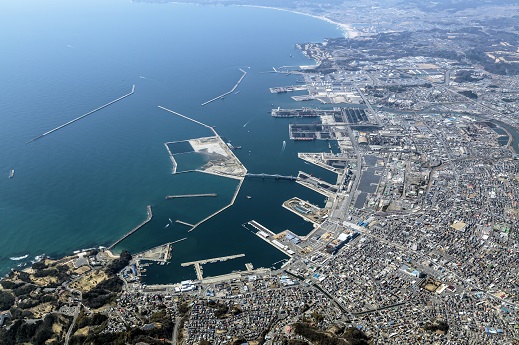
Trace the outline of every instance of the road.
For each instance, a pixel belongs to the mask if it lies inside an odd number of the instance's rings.
[[[178,335],[178,331],[181,320],[181,319],[182,318],[177,316],[174,321],[175,323],[172,338],[172,344],[175,345],[177,344]]]

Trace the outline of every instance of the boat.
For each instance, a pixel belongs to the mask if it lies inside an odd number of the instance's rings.
[[[168,217],[170,224],[172,224],[172,220],[173,219],[169,218]]]
[[[240,93],[240,91],[236,91],[235,94],[236,95]]]
[[[13,169],[10,171],[9,178],[13,178],[14,176],[15,170]]]
[[[237,149],[241,149],[243,147],[239,146],[236,146],[233,148]]]
[[[167,226],[163,227],[165,228],[169,227],[170,224],[169,223],[165,225]]]
[[[247,199],[251,199],[253,197],[249,196],[246,196]]]

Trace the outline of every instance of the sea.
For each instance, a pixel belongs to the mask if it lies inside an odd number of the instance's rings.
[[[187,238],[173,245],[171,264],[149,266],[144,281],[148,283],[172,283],[196,277],[193,267],[181,267],[179,263],[227,255],[246,254],[243,258],[204,266],[204,276],[211,276],[245,269],[245,262],[258,267],[275,267],[288,258],[241,225],[254,219],[275,232],[288,229],[301,236],[311,231],[312,225],[282,207],[283,201],[295,196],[321,206],[326,202],[323,196],[290,181],[245,179],[233,206],[192,230],[174,221],[195,223],[229,204],[239,181],[198,172],[172,175],[172,164],[164,143],[213,135],[208,129],[158,108],[162,106],[212,126],[225,139],[242,148],[234,151],[249,172],[294,175],[302,170],[334,183],[337,175],[297,159],[297,152],[318,152],[328,150],[328,142],[292,142],[288,134],[288,123],[312,122],[316,120],[271,118],[270,110],[274,107],[322,106],[312,102],[302,104],[291,101],[290,94],[270,94],[269,87],[294,85],[299,76],[271,73],[274,67],[314,64],[295,48],[296,43],[317,42],[344,35],[335,25],[304,15],[270,9],[232,6],[204,6],[170,3],[135,3],[119,0],[104,1],[96,0],[3,1],[0,5],[0,84],[0,274],[29,265],[40,255],[58,258],[79,249],[110,245],[146,218],[146,205],[152,205],[153,220],[114,248],[115,252],[126,250],[135,253],[161,244]],[[134,84],[134,94],[40,139],[27,143],[33,138],[130,92]],[[205,163],[200,157],[188,154],[179,158],[179,170],[189,170]],[[203,107],[204,102],[230,90],[241,76],[240,68],[248,73],[234,93]],[[218,197],[165,200],[167,194],[217,193]]]

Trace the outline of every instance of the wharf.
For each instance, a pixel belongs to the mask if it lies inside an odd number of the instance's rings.
[[[305,172],[299,171],[297,183],[298,183],[321,194],[330,198],[334,198],[337,193],[340,189],[335,185],[333,185],[323,180],[316,178]]]
[[[252,226],[257,229],[257,230],[262,231],[267,234],[271,236],[275,236],[276,234],[270,230],[254,220],[252,220],[247,223]]]
[[[119,239],[109,247],[107,248],[110,250],[112,249],[118,244],[131,235],[141,228],[151,220],[153,215],[151,205],[147,205],[147,217],[145,221],[131,230],[122,237]]]
[[[203,281],[203,270],[202,265],[204,264],[211,263],[222,262],[233,259],[243,257],[246,255],[244,254],[236,254],[238,255],[234,255],[214,258],[208,259],[189,262],[181,263],[181,267],[185,267],[193,265],[195,268],[196,274],[199,281]]]
[[[201,104],[203,106],[204,106],[219,99],[221,99],[234,92],[239,85],[242,81],[245,76],[246,76],[247,72],[246,72],[240,68],[239,70],[243,73],[239,80],[237,82],[231,90],[223,94],[212,99]]]
[[[71,124],[84,118],[94,113],[115,103],[121,100],[134,94],[135,89],[135,85],[132,86],[132,90],[131,92],[116,99],[97,108],[72,120],[61,125],[36,137],[28,141],[26,144],[28,144],[32,142],[42,138]]]
[[[252,220],[247,223],[252,226],[258,230],[255,234],[257,236],[273,246],[291,258],[295,253],[291,250],[290,250],[288,246],[284,245],[276,239],[277,234],[276,234],[267,228],[256,221]],[[249,230],[244,224],[242,225]],[[272,236],[273,240],[270,239]]]
[[[234,255],[219,257],[201,260],[194,261],[190,262],[181,263],[181,266],[184,267],[190,266],[195,264],[199,264],[201,265],[210,263],[223,262],[229,260],[238,258],[243,257],[246,255],[244,254],[238,254]]]
[[[166,199],[185,198],[198,197],[216,197],[217,195],[217,193],[208,193],[206,194],[194,194],[176,195],[169,195],[164,198]]]
[[[284,93],[298,91],[303,91],[308,90],[308,87],[305,85],[290,85],[292,86],[278,87],[270,88],[270,92],[273,93]]]
[[[307,162],[337,174],[343,173],[343,169],[334,167],[325,163],[325,161],[334,161],[341,162],[351,160],[348,156],[337,155],[332,153],[298,153],[298,157],[306,162]]]
[[[274,117],[286,118],[295,117],[313,117],[328,116],[332,116],[341,115],[342,111],[341,108],[336,108],[329,110],[325,110],[312,108],[308,108],[304,107],[301,109],[283,109],[279,107],[271,110],[271,116]]]

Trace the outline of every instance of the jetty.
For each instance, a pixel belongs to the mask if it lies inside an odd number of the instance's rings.
[[[194,226],[194,225],[180,220],[176,220],[175,222],[180,224],[183,225],[193,228]]]
[[[221,99],[234,92],[239,85],[242,81],[245,76],[246,76],[247,72],[240,68],[239,70],[243,73],[239,80],[237,82],[231,90],[223,94],[212,99],[201,104],[203,106],[204,106],[219,99]]]
[[[121,100],[134,94],[135,89],[135,85],[133,85],[132,88],[131,92],[120,97],[95,109],[74,119],[44,133],[28,141],[26,144],[28,144],[44,137],[65,127],[90,115],[117,102],[121,101]]]
[[[243,257],[246,255],[244,254],[238,254],[236,255],[226,256],[208,259],[189,262],[181,263],[182,268],[183,267],[191,266],[194,265],[197,276],[197,279],[201,281],[203,278],[203,272],[202,265],[205,264],[211,263],[222,262],[233,259]]]
[[[115,246],[134,233],[145,225],[151,220],[153,215],[151,205],[147,205],[147,217],[145,221],[134,228],[128,232],[122,237],[114,243],[109,247],[107,248],[110,250],[114,248]]]
[[[205,194],[194,194],[176,195],[169,195],[164,198],[166,199],[185,198],[198,197],[217,197],[217,193],[209,193]]]

